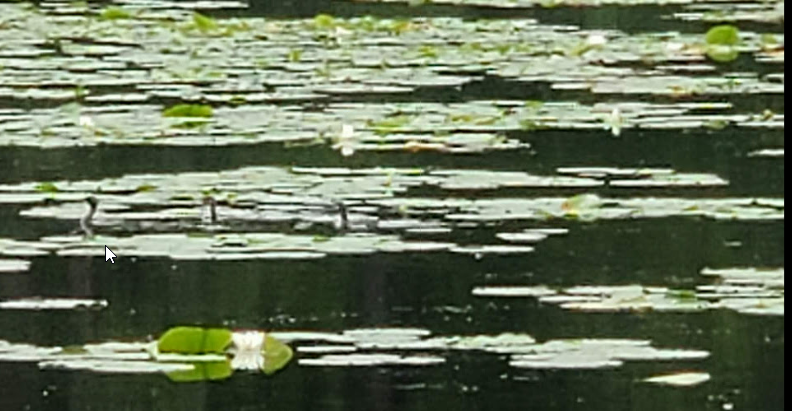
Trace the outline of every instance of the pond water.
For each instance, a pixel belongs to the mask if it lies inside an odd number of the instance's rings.
[[[784,403],[784,1],[531,0],[331,0],[224,2],[123,1],[0,3],[0,335],[0,409],[327,410],[531,409],[542,410],[782,410]],[[178,330],[199,334],[201,350],[168,350]],[[220,329],[216,350],[201,329],[176,329],[166,344],[165,331],[182,325]],[[97,200],[97,211],[85,221],[89,197]],[[118,256],[105,262],[106,245]]]

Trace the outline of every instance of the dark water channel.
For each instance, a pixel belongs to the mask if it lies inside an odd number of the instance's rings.
[[[100,298],[110,303],[102,310],[0,310],[0,341],[49,346],[152,339],[174,325],[218,325],[236,329],[339,332],[356,329],[404,327],[424,329],[438,336],[467,336],[527,333],[537,340],[613,338],[650,340],[653,347],[708,351],[703,360],[625,361],[621,367],[602,369],[533,369],[510,366],[509,355],[452,349],[438,354],[445,362],[429,366],[306,366],[299,361],[309,355],[298,350],[288,367],[271,376],[240,372],[223,381],[176,384],[160,374],[119,374],[63,369],[40,369],[35,362],[0,361],[0,410],[519,410],[784,410],[784,315],[751,315],[725,308],[688,312],[631,311],[621,312],[578,312],[532,298],[490,298],[472,295],[477,286],[547,286],[556,290],[583,285],[636,285],[691,289],[714,282],[700,274],[704,268],[780,268],[784,267],[784,158],[749,155],[765,148],[784,149],[784,127],[742,128],[733,124],[723,128],[624,129],[619,137],[589,129],[507,130],[505,136],[531,145],[529,149],[460,154],[429,151],[360,151],[347,158],[326,144],[293,147],[278,143],[208,146],[108,145],[44,148],[0,144],[0,185],[13,186],[29,182],[100,180],[125,176],[197,172],[215,173],[249,167],[418,168],[428,170],[485,170],[547,176],[564,167],[663,168],[679,173],[713,174],[729,183],[722,185],[640,187],[503,187],[456,189],[430,184],[412,186],[394,195],[397,199],[462,200],[516,200],[592,193],[604,198],[779,199],[781,219],[721,219],[674,214],[656,218],[606,219],[497,220],[471,226],[457,225],[439,238],[463,246],[498,243],[495,234],[537,227],[567,228],[568,234],[546,238],[530,254],[471,254],[448,252],[405,252],[326,256],[318,259],[185,260],[120,254],[114,265],[98,257],[52,255],[26,258],[32,263],[28,272],[0,273],[0,301],[32,297]],[[228,18],[308,19],[322,13],[344,18],[368,15],[386,18],[536,19],[539,24],[576,26],[581,30],[614,30],[631,34],[673,31],[702,34],[712,24],[668,18],[684,6],[557,7],[507,10],[490,7],[382,4],[315,0],[261,1],[244,10],[204,10],[219,21]],[[552,88],[550,82],[525,82],[489,74],[459,87],[416,87],[412,92],[331,95],[317,104],[433,103],[438,105],[493,100],[577,101],[584,105],[636,102],[674,105],[681,100],[666,95],[602,93]],[[16,201],[0,188],[0,238],[27,241],[64,234],[78,227],[76,218],[29,218],[19,213],[48,201]],[[732,102],[729,114],[760,114],[767,109],[784,119],[784,93],[761,92],[690,96],[682,102]],[[714,77],[736,72],[784,74],[784,63],[761,63],[748,52],[734,63],[716,66]],[[649,377],[684,371],[707,372],[711,380],[691,387],[662,386],[641,381]],[[0,109],[59,107],[60,102],[0,96]],[[783,25],[748,20],[737,25],[744,31],[783,35]],[[170,105],[178,98],[151,99],[147,104]],[[414,233],[397,232],[402,239],[426,239]],[[274,224],[256,232],[281,229]]]

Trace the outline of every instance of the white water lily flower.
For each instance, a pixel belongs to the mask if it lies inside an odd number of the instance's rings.
[[[354,33],[352,31],[339,26],[334,27],[335,35],[338,36],[349,36]]]
[[[352,125],[348,124],[343,124],[342,127],[340,138],[343,139],[351,139],[354,135],[354,128]]]
[[[236,332],[232,334],[232,340],[234,348],[234,356],[231,363],[232,369],[245,370],[261,370],[264,365],[264,357],[262,352],[265,340],[265,333],[258,331],[247,331],[243,332]]]
[[[340,150],[341,154],[345,157],[348,157],[354,154],[354,147],[348,144],[347,144],[340,146]]]
[[[586,43],[591,46],[601,46],[606,44],[607,43],[607,39],[604,35],[600,34],[593,34],[587,37]]]
[[[91,117],[83,115],[82,114],[79,118],[78,122],[81,127],[89,128],[93,128],[95,125]]]
[[[666,51],[671,52],[677,52],[682,51],[685,46],[683,43],[671,42],[665,44],[665,47]]]
[[[342,155],[346,157],[353,155],[355,150],[354,137],[354,127],[349,124],[343,124],[337,143],[332,147],[335,149],[339,149]]]
[[[622,127],[624,124],[624,119],[621,113],[621,111],[618,107],[614,107],[612,111],[609,116],[605,120],[605,128],[610,130],[614,137],[619,137],[621,133]]]

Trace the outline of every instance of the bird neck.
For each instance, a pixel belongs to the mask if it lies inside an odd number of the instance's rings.
[[[347,229],[349,227],[349,223],[347,211],[346,206],[342,203],[339,204],[340,220],[341,226],[343,229]]]
[[[80,226],[83,231],[87,237],[93,237],[94,234],[92,220],[94,215],[96,211],[96,205],[90,204],[88,210],[84,216],[80,220]]]

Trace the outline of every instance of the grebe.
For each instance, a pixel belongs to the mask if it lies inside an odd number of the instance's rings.
[[[339,217],[333,224],[335,229],[343,232],[348,231],[372,231],[377,229],[377,218],[368,216],[359,216],[351,221],[346,204],[341,201],[336,203],[339,213]]]
[[[208,213],[204,213],[202,209],[202,221],[206,224],[216,224],[218,220],[217,215],[216,206],[217,208],[217,202],[215,198],[208,195],[204,197],[202,202],[204,207],[208,207]]]
[[[86,237],[92,237],[94,236],[92,220],[97,210],[98,206],[98,202],[96,198],[92,196],[90,196],[85,199],[89,207],[85,214],[80,218],[80,227],[84,233]]]

